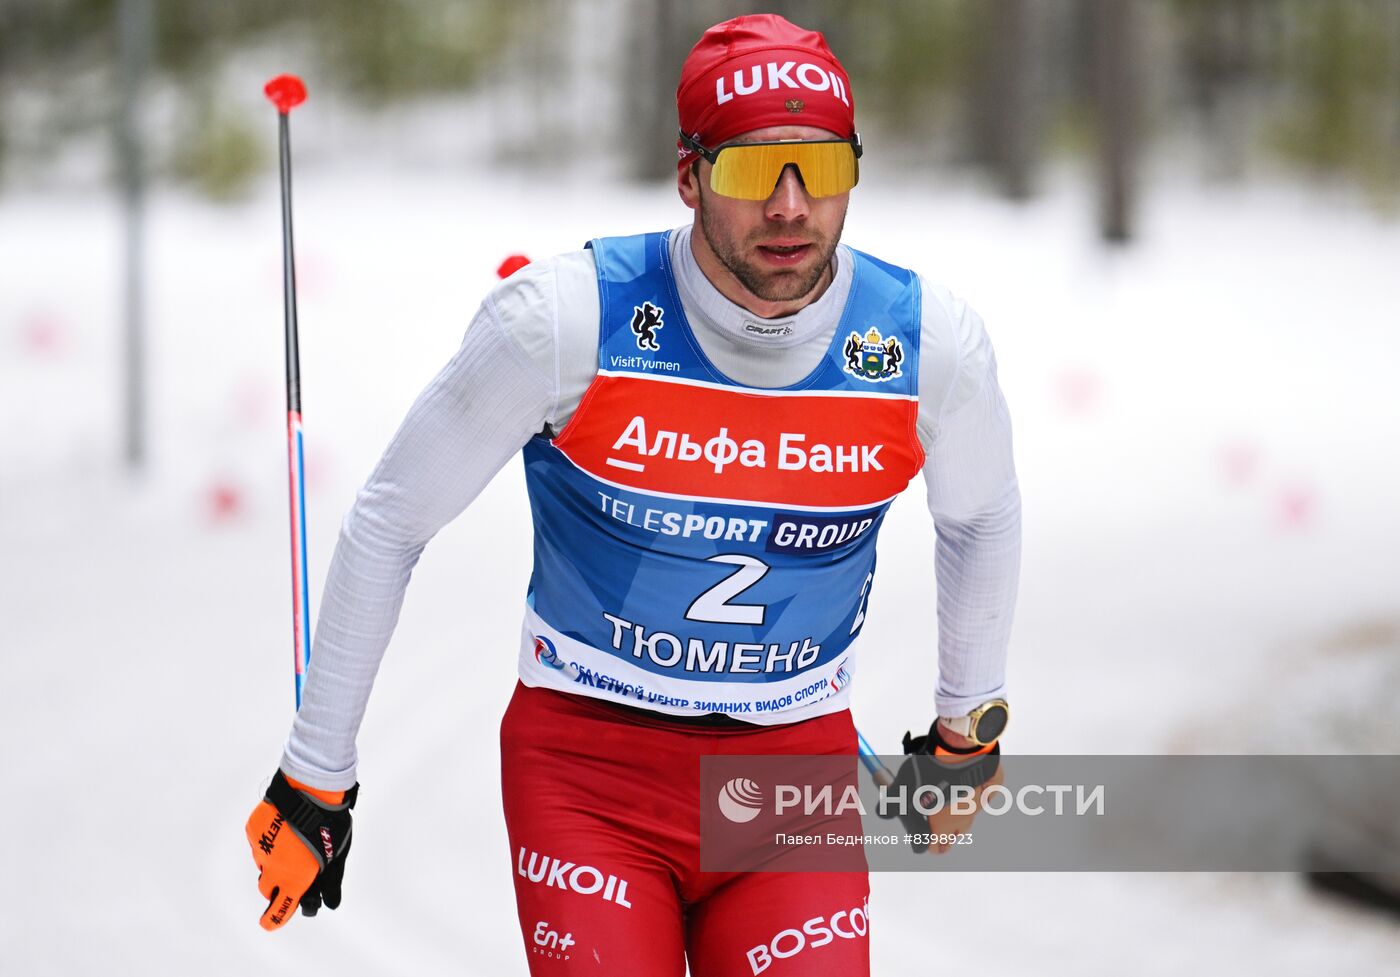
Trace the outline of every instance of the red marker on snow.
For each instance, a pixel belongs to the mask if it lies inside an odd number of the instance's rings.
[[[1296,484],[1284,488],[1279,494],[1277,501],[1277,508],[1279,520],[1283,528],[1291,530],[1304,528],[1312,519],[1317,501],[1315,492],[1307,485]]]
[[[283,74],[272,79],[263,88],[267,97],[276,107],[281,114],[285,115],[305,100],[307,94],[305,85],[299,77],[289,74]]]
[[[230,479],[220,477],[213,480],[205,490],[204,504],[207,518],[212,523],[223,523],[235,519],[241,515],[244,507],[243,493],[239,486]]]
[[[1225,478],[1231,485],[1242,486],[1253,478],[1259,467],[1259,452],[1255,444],[1245,441],[1238,441],[1225,446],[1221,454],[1221,462]]]
[[[524,255],[520,254],[512,254],[503,260],[497,270],[498,276],[502,279],[509,277],[512,274],[530,263],[530,259]]]
[[[1095,407],[1099,398],[1100,390],[1099,377],[1092,371],[1082,368],[1074,368],[1063,371],[1056,379],[1057,392],[1062,408],[1073,413],[1087,413]]]
[[[42,312],[38,312],[31,316],[22,328],[21,341],[26,352],[39,356],[56,356],[63,352],[66,345],[68,331],[62,321],[55,316]]]

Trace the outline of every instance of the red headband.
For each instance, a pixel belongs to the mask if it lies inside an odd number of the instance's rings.
[[[676,95],[680,129],[707,147],[715,147],[745,132],[770,126],[789,125],[813,126],[847,137],[855,135],[853,101],[846,73],[819,32],[805,30],[774,14],[742,16],[713,26],[704,33],[684,63]],[[679,167],[688,167],[698,154],[687,151],[678,143]]]

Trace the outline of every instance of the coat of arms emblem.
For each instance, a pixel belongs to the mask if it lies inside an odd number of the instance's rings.
[[[896,337],[883,338],[877,328],[871,327],[865,337],[853,331],[845,342],[846,371],[868,382],[882,382],[902,375],[900,366],[904,355],[902,345]]]
[[[664,310],[650,302],[645,302],[642,306],[634,307],[634,315],[630,324],[631,329],[636,338],[638,350],[660,351],[660,345],[655,332],[664,326],[663,320]]]

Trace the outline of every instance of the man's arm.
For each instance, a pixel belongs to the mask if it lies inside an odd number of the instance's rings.
[[[1013,461],[1010,417],[998,384],[995,356],[979,315],[967,305],[935,287],[925,287],[925,336],[941,337],[941,349],[956,351],[956,356],[939,356],[925,383],[921,375],[920,433],[927,455],[924,474],[937,535],[935,563],[938,594],[939,669],[936,703],[939,716],[958,717],[988,700],[1005,696],[1005,666],[1020,567],[1020,498]],[[936,408],[926,398],[939,397]],[[948,730],[950,743],[958,735]]]
[[[419,396],[344,520],[323,593],[303,701],[286,744],[280,767],[288,776],[316,788],[340,790],[355,784],[355,740],[377,670],[396,624],[410,574],[428,540],[469,505],[500,468],[549,421],[557,396],[554,379],[545,375],[503,327],[493,295],[479,309],[457,354]],[[513,305],[520,307],[519,289],[535,289],[553,331],[553,285],[548,268],[536,268],[501,286],[514,288]]]

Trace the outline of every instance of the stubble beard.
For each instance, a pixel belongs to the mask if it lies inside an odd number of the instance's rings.
[[[728,227],[710,206],[708,195],[702,191],[700,195],[701,229],[711,250],[731,274],[751,293],[761,300],[768,302],[793,301],[811,293],[829,267],[844,226],[844,212],[834,234],[828,239],[819,238],[811,242],[819,258],[806,273],[762,268],[755,260],[746,259],[746,247],[727,233]],[[784,225],[771,224],[760,233],[762,237],[782,236]],[[809,232],[804,228],[792,235],[807,237]]]

